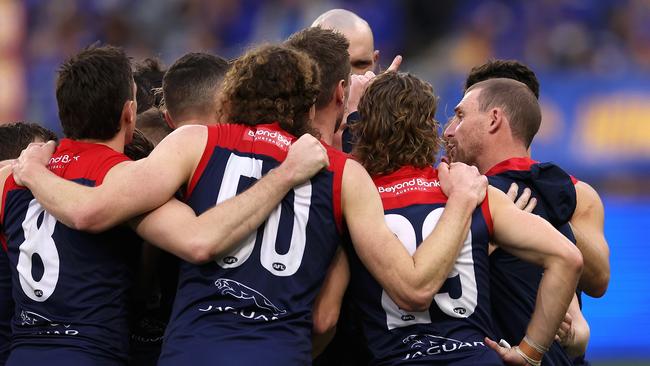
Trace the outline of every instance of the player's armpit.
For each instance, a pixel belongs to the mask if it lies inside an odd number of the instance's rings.
[[[507,197],[504,193],[490,186],[488,191],[490,211],[492,215],[495,241],[500,247],[518,257],[544,267],[545,271],[539,286],[535,308],[526,333],[528,337],[538,344],[547,347],[552,343],[555,333],[566,313],[574,294],[578,279],[582,269],[582,258],[580,253],[570,241],[539,216],[533,215],[518,209]]]
[[[355,249],[364,265],[399,307],[408,311],[422,311],[428,308],[435,294],[446,279],[468,231],[472,212],[476,206],[476,198],[466,199],[460,196],[449,201],[435,229],[412,256],[386,225],[383,208],[377,189],[365,170],[356,162],[348,160],[343,174],[342,195],[343,214],[347,223]]]
[[[312,342],[313,346],[312,355],[313,358],[317,357],[326,347],[335,335],[336,328],[344,295],[350,279],[350,274],[349,265],[345,251],[339,246],[332,262],[329,268],[322,287],[315,301],[313,309],[313,323]]]
[[[588,295],[594,297],[600,297],[604,295],[608,287],[610,275],[609,252],[609,247],[604,234],[604,208],[598,193],[589,185],[581,181],[575,184],[577,200],[576,209],[570,221],[572,230],[576,239],[576,244],[582,253],[584,260],[584,269],[578,287]]]

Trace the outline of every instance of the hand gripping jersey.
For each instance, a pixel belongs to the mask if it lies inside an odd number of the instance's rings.
[[[340,187],[346,156],[328,147],[330,167],[291,190],[262,226],[239,244],[237,248],[214,261],[201,266],[182,262],[176,299],[165,337],[159,365],[311,365],[311,349],[312,307],[341,237],[340,232],[342,223]],[[204,153],[188,188],[187,203],[199,214],[243,191],[283,161],[294,138],[274,123],[255,126],[224,124],[208,127],[208,139]]]
[[[354,256],[350,259],[351,275],[350,292],[361,314],[363,327],[373,359],[372,364],[381,365],[502,365],[499,355],[484,345],[484,336],[493,337],[489,292],[488,244],[492,227],[487,199],[473,212],[471,227],[455,265],[448,278],[434,298],[429,309],[422,312],[408,312],[399,308],[363,266],[358,257]],[[393,173],[373,178],[384,205],[386,222],[411,254],[415,252],[417,245],[432,232],[442,213],[447,199],[443,194],[434,168],[417,169],[412,167],[404,167]]]
[[[127,229],[115,229],[99,234],[92,234],[73,230],[60,223],[37,202],[29,190],[16,185],[12,176],[8,176],[3,192],[3,210],[0,217],[6,236],[7,252],[12,274],[12,289],[15,308],[13,319],[13,343],[8,365],[28,365],[46,362],[50,365],[92,364],[97,365],[121,365],[126,361],[128,349],[127,296],[131,281],[128,259],[131,251],[136,250],[138,240]],[[57,175],[87,186],[98,186],[112,166],[129,159],[106,146],[64,139],[50,161],[49,168]]]
[[[533,212],[550,222],[555,228],[575,243],[575,239],[568,223],[576,207],[576,194],[572,178],[560,168],[550,163],[539,163],[528,158],[512,158],[498,164],[486,173],[490,184],[506,193],[512,183],[517,183],[520,194],[527,186],[532,192],[532,197],[536,197],[538,202]],[[524,261],[498,248],[490,257],[490,269],[492,309],[496,328],[502,338],[512,344],[519,344],[524,335],[534,309],[539,283],[543,274],[543,268]],[[571,365],[572,362],[558,343],[554,342],[541,362],[545,365]]]

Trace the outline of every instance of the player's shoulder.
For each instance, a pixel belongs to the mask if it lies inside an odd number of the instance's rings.
[[[350,155],[346,153],[336,149],[326,144],[322,144],[326,149],[330,163],[330,167],[340,167],[340,169],[344,169],[347,164],[347,161],[354,161],[350,157]]]
[[[577,204],[576,211],[590,210],[591,209],[601,207],[603,206],[602,201],[598,193],[592,186],[587,183],[583,181],[578,181],[575,185]]]

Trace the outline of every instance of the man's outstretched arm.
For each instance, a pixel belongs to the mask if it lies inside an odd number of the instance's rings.
[[[229,251],[262,224],[277,206],[290,189],[304,182],[329,165],[327,152],[317,139],[310,135],[304,135],[293,143],[284,162],[245,191],[225,201],[206,211],[197,217],[191,208],[178,200],[173,199],[157,209],[134,220],[132,224],[143,239],[189,262],[196,263],[205,263]]]
[[[410,311],[422,311],[428,308],[435,294],[447,278],[449,272],[453,266],[468,232],[472,213],[485,194],[488,179],[478,174],[477,169],[457,162],[450,169],[443,163],[439,168],[439,180],[449,198],[441,218],[433,231],[411,256],[403,245],[386,225],[383,207],[377,189],[365,170],[355,161],[347,161],[343,177],[343,212],[357,253],[365,266],[400,308]]]
[[[572,300],[582,268],[582,257],[578,249],[565,237],[539,216],[533,215],[519,209],[504,193],[493,187],[489,187],[488,196],[494,231],[494,241],[503,249],[522,259],[544,267],[544,273],[538,289],[535,308],[526,332],[527,339],[520,342],[519,349],[535,360],[541,359],[544,352],[551,344]],[[487,342],[501,354],[505,361],[523,360],[513,349],[507,350],[498,346],[493,342]],[[541,352],[530,347],[539,345]]]

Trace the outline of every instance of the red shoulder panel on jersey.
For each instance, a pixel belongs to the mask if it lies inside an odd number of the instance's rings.
[[[96,185],[101,184],[107,172],[118,163],[130,160],[125,154],[120,153],[105,145],[94,143],[89,143],[68,139],[63,139],[54,154],[49,160],[48,167],[52,172],[66,179],[71,179],[84,178],[94,180]]]
[[[116,165],[126,161],[131,161],[127,156],[120,153],[115,152],[115,154],[112,154],[104,158],[102,158],[102,162],[95,173],[96,175],[95,185],[98,186],[102,184],[105,177],[108,172]]]
[[[487,189],[486,192],[485,198],[481,204],[481,208],[482,212],[488,231],[490,238],[494,237],[493,236],[493,222],[491,217],[491,213],[489,207],[489,200],[488,195],[489,189]]]
[[[16,184],[12,174],[11,174],[6,178],[2,193],[2,206],[0,210],[0,226],[2,226],[4,221],[4,215],[6,208],[6,198],[7,194],[10,190],[17,189],[26,189],[25,187],[19,186]]]
[[[533,160],[528,157],[518,157],[516,158],[511,158],[503,161],[497,164],[490,169],[484,174],[487,176],[491,176],[507,171],[516,171],[529,170],[532,165],[540,162]]]
[[[216,145],[219,134],[218,128],[226,125],[215,125],[207,127],[207,132],[208,134],[206,144],[201,158],[193,174],[189,184],[187,188],[185,198],[188,198],[191,194],[203,173],[211,157],[213,150]]]
[[[343,226],[342,203],[342,182],[343,174],[346,162],[349,158],[347,154],[334,149],[323,142],[323,144],[327,150],[328,156],[330,161],[330,165],[327,169],[333,173],[333,201],[334,217],[339,234],[344,234]]]
[[[447,202],[447,198],[442,191],[436,170],[432,167],[421,169],[407,166],[387,175],[373,177],[374,182],[380,195],[385,210],[404,207],[416,204],[430,204],[443,203]]]
[[[570,175],[571,180],[574,185],[575,185],[580,181],[572,175]]]

